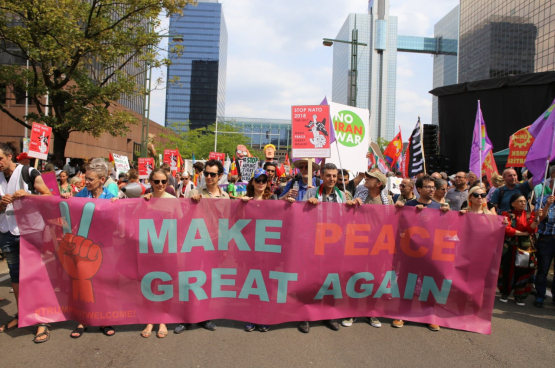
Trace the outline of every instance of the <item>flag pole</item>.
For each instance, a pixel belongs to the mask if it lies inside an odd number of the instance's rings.
[[[540,194],[540,198],[541,198],[538,211],[542,209],[543,198],[546,184],[546,181],[545,176],[549,169],[549,164],[551,160],[550,156],[553,148],[553,142],[555,138],[555,124],[552,128],[552,138],[550,143],[550,147],[548,157],[546,161],[546,169],[544,173],[543,174],[543,181],[542,190]]]
[[[425,153],[424,149],[423,140],[423,125],[421,121],[420,120],[420,116],[418,116],[418,119],[420,131],[420,141],[422,153],[423,158],[422,156],[424,167],[424,175],[426,175],[427,174],[426,169]]]
[[[478,110],[482,118],[480,121],[480,135],[479,139],[480,143],[479,156],[479,174],[478,172],[480,182],[480,186],[482,186],[482,172],[481,174],[482,168],[482,155],[483,143],[481,133],[482,129],[482,125],[483,117],[481,113],[480,100],[478,100]]]

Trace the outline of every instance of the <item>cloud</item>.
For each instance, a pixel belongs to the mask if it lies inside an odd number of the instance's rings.
[[[235,0],[222,3],[228,31],[227,87],[226,94],[226,117],[274,118],[289,119],[291,105],[308,104],[318,104],[324,96],[331,97],[332,84],[333,47],[323,47],[321,38],[335,38],[349,13],[366,13],[368,0],[296,0],[293,7],[288,3],[271,1]],[[396,125],[401,125],[403,136],[407,140],[419,114],[424,123],[431,123],[431,98],[433,59],[430,55],[398,53]],[[433,26],[458,4],[458,0],[422,0],[418,2],[411,0],[390,0],[390,15],[399,17],[398,29],[399,35],[433,36]],[[152,93],[151,118],[163,124],[165,105],[165,90]]]

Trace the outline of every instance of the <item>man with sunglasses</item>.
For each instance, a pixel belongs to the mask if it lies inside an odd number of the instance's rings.
[[[414,186],[414,182],[411,178],[403,179],[399,187],[401,193],[393,195],[393,202],[396,206],[399,202],[399,206],[403,205],[408,201],[415,199],[417,199],[413,192]]]
[[[280,194],[281,196],[282,190],[279,186],[279,178],[276,177],[277,167],[277,163],[273,162],[275,161],[269,161],[271,162],[266,162],[263,167],[267,174],[268,180],[270,183],[270,188],[274,194],[276,194],[279,198]]]
[[[468,195],[467,176],[466,172],[458,172],[454,178],[454,183],[455,187],[450,189],[447,193],[445,198],[450,201],[452,210],[460,211],[463,203],[467,200]]]
[[[279,199],[286,200],[289,198],[295,199],[297,201],[302,201],[306,192],[309,188],[313,188],[320,184],[320,180],[315,177],[312,178],[312,183],[308,184],[308,163],[307,159],[302,159],[294,162],[293,165],[300,170],[301,179],[295,178],[287,183]],[[315,160],[311,158],[312,162],[312,169],[315,171],[320,170],[320,166],[313,161]],[[295,184],[298,184],[298,190],[294,188]]]
[[[229,195],[219,187],[218,183],[224,172],[223,164],[218,160],[211,159],[207,161],[204,166],[203,176],[205,181],[205,185],[191,190],[188,197],[197,202],[199,202],[202,198],[211,199],[230,199]],[[200,323],[201,326],[206,329],[212,331],[216,331],[216,326],[212,321],[208,320]],[[179,324],[174,330],[175,335],[184,332],[187,328],[188,324]]]

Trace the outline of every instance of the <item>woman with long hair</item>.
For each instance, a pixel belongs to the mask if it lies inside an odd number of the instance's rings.
[[[486,190],[479,186],[474,186],[469,190],[467,200],[467,206],[460,211],[461,214],[470,213],[489,214],[493,214],[488,208],[486,204],[486,199],[487,195]]]
[[[66,170],[62,170],[59,175],[60,182],[59,183],[59,188],[60,194],[62,198],[69,198],[72,194],[72,187],[69,182],[69,174]]]
[[[526,306],[524,301],[531,291],[536,266],[533,251],[534,234],[538,226],[538,221],[535,212],[531,212],[528,218],[526,210],[527,201],[525,196],[520,193],[516,193],[510,199],[510,212],[503,212],[503,216],[507,217],[508,223],[505,232],[506,235],[504,245],[498,284],[502,296],[498,299],[502,302],[507,302],[509,295],[513,292],[516,304],[519,306]],[[523,255],[526,262],[521,262]],[[530,258],[526,261],[526,256]]]

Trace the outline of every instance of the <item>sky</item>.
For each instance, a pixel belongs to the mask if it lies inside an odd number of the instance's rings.
[[[349,13],[367,13],[367,0],[297,0],[293,2],[250,0],[221,1],[228,30],[227,85],[225,108],[225,117],[237,117],[290,119],[292,105],[319,104],[325,95],[331,99],[332,81],[333,48],[322,46],[322,38],[335,38]],[[431,123],[432,97],[428,92],[433,88],[433,55],[398,52],[398,61],[396,103],[396,125],[401,127],[403,140],[407,141],[419,115],[423,123]],[[459,0],[390,0],[389,15],[398,17],[398,35],[433,37],[434,25],[458,4]],[[165,113],[165,90],[162,84],[151,96],[151,120],[163,124]],[[165,77],[168,72],[164,69],[153,70],[153,78]],[[163,19],[161,31],[168,26],[168,19]],[[164,49],[167,42],[164,38],[160,46]]]

